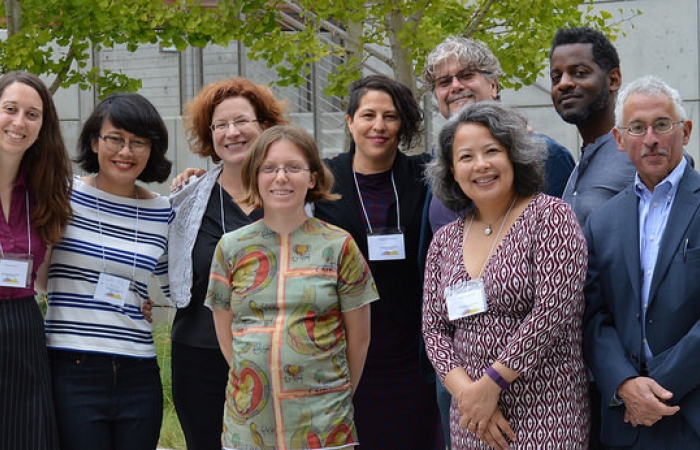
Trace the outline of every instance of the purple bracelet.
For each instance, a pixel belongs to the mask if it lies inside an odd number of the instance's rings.
[[[504,391],[508,389],[511,384],[503,378],[492,366],[491,366],[486,369],[485,373]]]

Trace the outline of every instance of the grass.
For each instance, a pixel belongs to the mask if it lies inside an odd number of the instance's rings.
[[[171,323],[167,321],[155,325],[153,334],[157,352],[158,361],[160,368],[164,399],[163,410],[163,419],[158,447],[163,448],[182,450],[186,449],[185,439],[176,414],[172,394],[171,363],[171,342],[170,337],[171,327]]]

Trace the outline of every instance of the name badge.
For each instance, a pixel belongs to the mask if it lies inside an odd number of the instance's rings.
[[[400,232],[378,233],[372,233],[367,236],[369,259],[371,261],[398,260],[402,260],[406,258],[404,240],[404,234]]]
[[[100,273],[94,296],[96,300],[104,301],[112,305],[122,308],[129,294],[129,292],[131,281],[128,279],[105,273]]]
[[[487,302],[483,280],[476,279],[445,288],[445,295],[447,306],[449,320],[453,321],[462,318],[482,313],[487,310]]]
[[[30,288],[31,284],[31,278],[33,266],[33,259],[32,255],[26,254],[17,254],[5,253],[0,262],[0,286],[16,288]]]

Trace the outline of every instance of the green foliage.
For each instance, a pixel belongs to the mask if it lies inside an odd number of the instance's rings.
[[[147,0],[21,0],[21,31],[0,42],[0,71],[25,70],[58,80],[53,85],[54,92],[59,86],[79,85],[82,90],[95,86],[101,97],[117,90],[134,91],[141,86],[140,80],[131,79],[122,74],[97,69],[85,70],[93,49],[111,48],[118,44],[126,46],[127,50],[133,52],[142,44],[160,43],[165,46],[174,46],[179,50],[184,50],[188,45],[205,46],[211,41],[230,41],[232,33],[219,23],[211,20],[213,10],[204,8],[195,0],[171,2]],[[202,24],[209,24],[204,34],[197,30]],[[2,8],[4,18],[6,8]]]
[[[364,58],[372,56],[391,68],[396,79],[416,81],[410,86],[418,96],[425,90],[419,81],[427,54],[448,35],[462,35],[484,41],[500,59],[505,75],[500,81],[503,86],[517,89],[534,82],[546,68],[548,49],[557,28],[586,25],[600,29],[614,37],[620,30],[621,22],[615,22],[611,13],[593,9],[590,0],[478,0],[467,2],[460,0],[378,0],[374,2],[351,0],[340,2],[332,0],[293,0],[300,12],[294,17],[306,26],[296,33],[281,32],[279,27],[273,32],[260,33],[260,24],[249,21],[240,23],[243,28],[241,39],[253,50],[252,57],[267,60],[269,64],[276,67],[281,77],[279,84],[299,83],[305,66],[323,54],[332,54],[347,58],[331,75],[327,94],[344,95],[349,81],[359,77],[361,59],[355,54],[358,50]],[[278,4],[253,0],[248,2],[248,11],[264,14],[277,13],[277,23],[284,23],[283,9]],[[333,25],[344,24],[343,28],[352,23],[359,24],[363,34],[356,39],[346,33],[334,31]],[[383,54],[376,50],[377,46],[386,46],[393,41],[398,43],[390,48],[405,50],[408,56],[404,64],[396,54]],[[621,11],[622,21],[630,20],[641,12],[637,10]],[[392,21],[392,15],[401,19]]]
[[[0,71],[21,69],[57,79],[53,87],[76,85],[85,90],[95,86],[100,96],[119,90],[137,90],[141,82],[118,73],[86,68],[92,51],[124,44],[130,52],[147,43],[157,43],[183,50],[189,46],[204,47],[209,44],[227,45],[234,40],[240,40],[248,47],[250,57],[264,60],[277,71],[279,85],[299,85],[305,82],[311,64],[330,54],[343,61],[330,76],[327,94],[345,95],[349,81],[358,78],[363,61],[373,57],[393,70],[395,77],[408,83],[418,96],[424,91],[419,78],[428,52],[448,35],[458,34],[483,40],[500,59],[505,75],[501,80],[502,86],[517,88],[533,83],[546,67],[548,47],[557,28],[585,24],[601,29],[613,37],[620,32],[621,26],[609,12],[594,10],[591,0],[394,0],[343,0],[288,0],[284,1],[254,0],[221,0],[214,6],[203,6],[200,0],[21,0],[22,30],[0,44]],[[620,9],[621,21],[630,20],[641,11]],[[0,11],[5,18],[6,3]],[[355,36],[349,29],[361,30]]]

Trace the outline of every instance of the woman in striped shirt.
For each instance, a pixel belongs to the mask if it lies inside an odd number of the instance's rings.
[[[49,304],[46,325],[61,449],[108,448],[130,450],[154,450],[158,441],[162,416],[162,390],[151,326],[142,313],[142,304],[148,301],[148,282],[152,275],[157,276],[167,297],[167,230],[173,216],[169,200],[136,184],[137,180],[144,182],[164,182],[170,174],[171,162],[165,158],[168,143],[166,125],[151,103],[139,94],[114,94],[101,101],[85,124],[80,135],[77,162],[88,175],[74,178],[71,200],[74,216],[53,252],[48,281]]]

